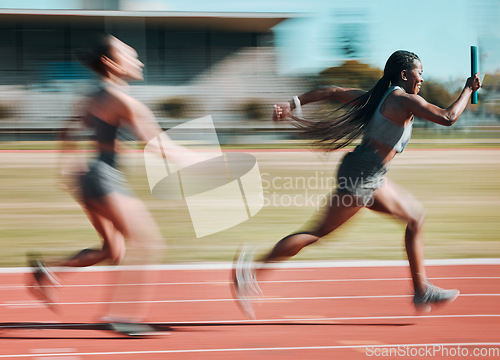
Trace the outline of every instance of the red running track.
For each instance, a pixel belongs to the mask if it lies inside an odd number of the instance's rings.
[[[138,294],[153,288],[155,292],[149,303],[148,321],[161,329],[168,329],[169,334],[146,338],[128,338],[105,330],[98,319],[110,300],[109,293],[115,272],[89,271],[68,274],[65,278],[66,285],[60,289],[59,313],[55,314],[33,299],[24,286],[26,274],[0,272],[0,359],[101,359],[106,360],[127,359],[261,359],[361,359],[374,358],[407,359],[483,358],[500,359],[500,265],[428,266],[428,274],[436,285],[446,288],[459,288],[462,294],[456,301],[424,315],[417,315],[411,303],[411,283],[407,266],[377,267],[334,267],[282,268],[275,271],[261,284],[265,296],[256,305],[257,321],[245,320],[231,297],[229,270],[147,270],[152,275],[156,275],[155,283],[121,288],[133,288]]]

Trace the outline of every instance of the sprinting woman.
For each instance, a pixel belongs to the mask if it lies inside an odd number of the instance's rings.
[[[472,93],[480,88],[478,74],[467,79],[465,86],[456,101],[447,108],[443,109],[426,101],[418,94],[424,81],[422,77],[423,68],[419,57],[411,52],[399,50],[392,54],[387,61],[382,77],[370,91],[332,86],[313,90],[296,97],[291,102],[274,105],[273,120],[278,121],[289,119],[306,135],[328,150],[334,150],[344,147],[361,135],[361,144],[343,158],[337,173],[337,191],[333,194],[321,220],[308,231],[292,234],[279,241],[269,253],[254,265],[244,250],[239,257],[239,262],[234,270],[234,291],[244,312],[250,317],[255,317],[250,300],[260,292],[256,280],[266,271],[265,264],[282,260],[292,257],[305,247],[316,242],[342,225],[364,207],[379,212],[385,213],[406,222],[405,246],[412,277],[414,290],[413,304],[421,311],[430,311],[431,305],[453,301],[459,294],[459,290],[445,290],[433,285],[427,280],[424,264],[423,226],[425,215],[424,207],[405,190],[385,178],[391,160],[404,150],[410,139],[414,116],[445,126],[452,126],[464,111]],[[313,121],[293,116],[292,110],[310,103],[331,99],[340,101],[346,104],[341,108],[346,111],[333,119]]]
[[[153,263],[161,260],[164,244],[159,230],[153,218],[142,202],[134,196],[127,184],[124,174],[118,169],[118,145],[117,132],[120,127],[128,128],[140,140],[146,142],[163,132],[149,109],[143,104],[128,94],[128,81],[143,80],[142,65],[135,50],[113,36],[104,35],[93,52],[81,55],[81,59],[100,77],[101,84],[95,93],[89,99],[82,122],[94,132],[97,155],[87,168],[76,176],[77,197],[94,227],[102,239],[102,247],[95,249],[85,249],[65,260],[46,263],[39,259],[31,259],[34,270],[34,279],[32,290],[49,305],[56,302],[53,286],[58,282],[49,267],[85,267],[104,262],[117,265],[124,259],[127,243],[139,250],[144,263]],[[181,163],[194,156],[193,152],[178,146],[163,136],[162,149],[157,149],[159,155],[175,162]]]

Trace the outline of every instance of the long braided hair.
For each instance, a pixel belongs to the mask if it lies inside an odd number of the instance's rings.
[[[416,54],[402,50],[398,50],[391,55],[386,63],[383,76],[378,81],[373,88],[363,95],[344,105],[335,110],[334,114],[340,110],[346,110],[343,114],[326,119],[318,120],[314,120],[299,118],[295,116],[291,116],[293,125],[300,129],[307,138],[311,139],[318,145],[329,151],[340,149],[346,146],[363,133],[384,95],[391,83],[395,83],[403,70],[411,71],[415,65],[414,62],[420,60]]]

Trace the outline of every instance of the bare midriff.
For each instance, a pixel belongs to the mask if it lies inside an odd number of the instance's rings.
[[[363,144],[369,145],[382,160],[383,164],[385,164],[389,162],[394,158],[397,153],[398,152],[394,149],[374,139],[367,139],[363,140]]]

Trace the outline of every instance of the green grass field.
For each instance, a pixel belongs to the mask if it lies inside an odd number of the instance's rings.
[[[315,204],[304,202],[304,196],[317,198],[327,194],[339,160],[343,152],[328,154],[308,151],[300,152],[279,152],[270,150],[255,152],[264,183],[266,205],[256,216],[233,228],[202,238],[196,238],[186,205],[181,201],[166,201],[156,199],[150,194],[141,153],[125,154],[124,158],[126,165],[124,169],[137,196],[145,201],[159,225],[168,247],[164,260],[167,263],[205,261],[228,261],[232,259],[237,248],[245,243],[256,246],[258,254],[267,251],[280,238],[299,229],[310,219],[318,215]],[[394,160],[388,177],[409,190],[428,210],[426,225],[426,258],[451,258],[500,257],[500,151],[497,143],[496,149],[461,144],[468,149],[435,149],[419,150],[417,145]],[[1,178],[0,239],[2,247],[0,266],[25,266],[25,252],[37,250],[50,255],[66,255],[87,247],[98,246],[100,241],[79,205],[59,185],[57,166],[58,154],[47,152],[0,152],[2,172]],[[363,210],[343,227],[317,244],[305,250],[295,258],[299,260],[314,259],[328,260],[347,259],[405,259],[403,243],[404,225],[382,215]],[[315,186],[304,186],[302,181],[309,181]],[[437,148],[447,146],[439,142]]]

